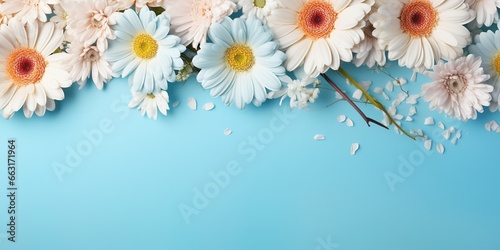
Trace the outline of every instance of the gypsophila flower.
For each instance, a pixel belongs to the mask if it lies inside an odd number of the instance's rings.
[[[213,24],[218,23],[225,17],[230,15],[236,11],[236,4],[229,0],[192,0],[172,1],[166,0],[162,5],[165,10],[165,14],[171,17],[171,22],[173,34],[178,35],[182,40],[182,44],[186,46],[192,44],[194,48],[198,48],[199,45],[205,43],[208,30]]]
[[[190,77],[193,72],[194,72],[193,67],[191,63],[185,63],[185,65],[179,70],[177,75],[176,77],[176,81],[180,82],[185,81]]]
[[[320,91],[317,87],[319,85],[319,81],[315,78],[310,77],[306,75],[295,80],[293,80],[288,76],[286,75],[279,78],[286,84],[278,91],[273,91],[268,94],[268,98],[272,99],[281,98],[279,104],[282,105],[283,101],[288,97],[290,100],[289,104],[291,108],[307,109],[310,103],[314,103],[317,98],[318,98]]]
[[[91,45],[85,45],[77,41],[73,41],[68,47],[68,52],[69,60],[68,65],[70,68],[69,72],[72,80],[77,82],[83,89],[88,79],[91,79],[99,90],[103,89],[103,85],[111,80],[114,75],[112,74],[111,66],[103,57],[103,52],[98,50],[97,46]]]
[[[455,59],[463,54],[463,49],[471,40],[470,32],[463,25],[471,21],[474,17],[474,12],[461,0],[449,0],[445,1],[437,0],[382,0],[377,12],[370,16],[370,21],[376,29],[372,33],[378,40],[380,46],[388,50],[388,58],[391,60],[398,60],[399,66],[403,66],[420,71],[431,68],[436,60],[442,58],[446,60]]]
[[[286,65],[287,71],[292,71],[303,65],[307,74],[315,77],[331,68],[335,70],[339,68],[341,60],[349,63],[352,59],[352,48],[364,38],[363,28],[365,24],[363,20],[370,11],[373,1],[360,0],[356,1],[330,0],[291,0],[281,2],[283,6],[276,9],[267,17],[268,24],[279,41],[281,48],[285,50],[287,56]]]
[[[162,90],[158,92],[154,93],[150,93],[146,94],[141,92],[136,92],[132,90],[133,98],[128,105],[129,108],[133,108],[137,107],[137,108],[141,113],[141,115],[147,114],[148,118],[153,118],[155,121],[157,118],[157,111],[159,110],[161,114],[166,115],[169,108],[168,101],[169,103],[169,96],[167,92]]]
[[[482,62],[481,67],[484,69],[485,73],[490,75],[490,78],[487,83],[491,85],[495,88],[491,94],[492,98],[490,108],[491,111],[496,111],[500,109],[500,43],[497,41],[500,41],[500,31],[497,30],[496,32],[489,31],[481,33],[475,37],[475,44],[470,46],[469,49],[470,53],[482,58]]]
[[[193,59],[193,65],[201,69],[196,78],[205,89],[210,89],[210,94],[215,97],[221,96],[223,101],[227,105],[235,104],[237,108],[242,109],[251,102],[258,107],[267,99],[267,90],[276,91],[281,88],[281,82],[278,77],[285,75],[285,70],[282,64],[285,58],[285,54],[278,50],[279,45],[274,39],[271,31],[258,19],[254,17],[244,20],[239,18],[232,20],[226,17],[222,22],[213,24],[208,34],[212,42],[204,44]]]
[[[170,19],[165,15],[156,16],[154,12],[150,11],[148,7],[145,7],[138,13],[130,9],[118,15],[115,30],[117,39],[111,42],[109,48],[105,53],[105,57],[112,65],[113,72],[119,73],[123,77],[128,77],[133,90],[137,92],[150,93],[155,93],[167,89],[167,82],[174,82],[176,78],[176,74],[174,70],[178,70],[182,68],[184,63],[180,56],[185,51],[185,47],[180,42],[180,38],[174,35],[170,35]]]
[[[491,98],[490,94],[493,90],[493,86],[483,83],[490,77],[483,72],[481,65],[481,58],[475,58],[472,54],[465,57],[461,57],[455,60],[451,60],[447,62],[439,61],[433,68],[432,72],[428,71],[424,73],[434,81],[422,86],[424,100],[428,102],[431,110],[438,109],[439,112],[443,112],[452,117],[466,121],[470,119],[476,119],[478,112],[483,112],[483,106],[489,106]]]
[[[70,86],[71,82],[69,74],[65,69],[64,63],[67,63],[67,53],[62,53],[52,54],[59,46],[62,42],[63,36],[63,31],[56,29],[54,23],[42,23],[38,21],[32,22],[25,25],[18,18],[12,18],[7,25],[0,26],[0,71],[0,107],[3,111],[3,117],[7,119],[11,118],[14,114],[22,108],[25,116],[29,118],[35,113],[39,116],[43,116],[47,110],[51,111],[55,109],[55,104],[54,100],[60,100],[64,99],[64,93],[62,89]]]
[[[67,25],[67,14],[66,12],[61,5],[62,4],[57,4],[53,6],[54,10],[54,16],[51,17],[50,22],[52,22],[56,24],[56,28],[59,29],[64,29]]]

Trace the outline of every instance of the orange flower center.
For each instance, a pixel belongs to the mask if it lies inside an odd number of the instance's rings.
[[[6,72],[14,82],[14,84],[21,85],[21,86],[38,83],[42,78],[45,72],[46,67],[47,63],[42,55],[37,51],[31,48],[18,48],[13,51],[7,56],[6,61]]]
[[[336,27],[334,26],[337,16],[337,14],[334,9],[331,3],[329,3],[323,0],[313,0],[307,2],[299,12],[298,15],[298,25],[308,38],[316,39],[328,37],[334,29]]]
[[[408,33],[411,37],[422,37],[431,35],[438,22],[438,14],[432,4],[429,0],[413,0],[404,6],[400,14],[401,26],[404,32]]]

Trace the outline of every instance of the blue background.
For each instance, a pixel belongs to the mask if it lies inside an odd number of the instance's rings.
[[[377,127],[368,128],[348,104],[343,102],[327,107],[335,98],[328,84],[322,84],[320,99],[307,110],[289,110],[286,105],[280,107],[277,100],[267,102],[260,108],[249,106],[243,110],[224,106],[219,99],[213,98],[192,78],[185,83],[170,84],[171,103],[179,100],[181,105],[156,121],[142,117],[137,111],[126,109],[131,94],[126,79],[115,79],[100,92],[90,83],[81,91],[76,85],[66,90],[66,100],[57,103],[57,110],[28,120],[20,113],[10,120],[0,122],[0,163],[0,188],[7,190],[6,175],[7,139],[14,138],[17,144],[18,182],[17,243],[7,241],[7,202],[4,194],[0,206],[0,249],[285,249],[289,250],[328,249],[500,249],[500,170],[497,158],[499,135],[484,129],[484,123],[500,118],[500,114],[485,112],[475,121],[457,122],[429,109],[428,104],[419,99],[415,121],[402,123],[406,129],[421,128],[437,143],[442,142],[446,150],[443,155],[423,149],[423,143]],[[424,126],[423,121],[428,116],[461,130],[464,137],[455,145],[443,139],[437,126]],[[358,80],[373,80],[372,91],[375,86],[383,87],[390,78],[383,74],[343,65]],[[103,121],[107,132],[91,145],[84,132],[97,131]],[[85,155],[70,168],[66,161],[71,150],[78,151],[78,147],[83,147]],[[403,86],[413,94],[419,93],[422,84],[430,80],[419,74],[417,81]],[[410,79],[411,71],[392,65],[388,70],[395,76]],[[351,94],[354,89],[335,73],[329,71],[334,80]],[[384,117],[371,106],[362,104],[361,108],[379,121]],[[345,114],[355,122],[353,129],[337,121],[337,116]],[[196,97],[199,109],[193,112],[186,105],[187,97]],[[53,167],[59,163],[65,165],[68,171],[58,176]],[[211,176],[215,174],[230,176],[219,186]],[[206,112],[200,108],[205,102],[214,102],[217,108]],[[350,147],[356,141],[362,146],[356,155],[350,156]],[[326,141],[314,141],[313,136],[319,133],[326,134]],[[197,214],[184,215],[179,209],[189,207]],[[406,115],[409,105],[399,107],[397,112]],[[230,164],[239,164],[230,175],[226,168]],[[398,176],[397,182],[391,185],[386,176]],[[222,132],[228,127],[234,132],[228,137]],[[396,87],[390,96],[394,97],[401,91]],[[260,145],[251,147],[254,136]],[[387,106],[390,102],[376,95]]]

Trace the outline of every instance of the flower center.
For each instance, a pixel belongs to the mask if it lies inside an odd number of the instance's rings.
[[[90,47],[85,53],[84,58],[86,61],[94,62],[99,60],[100,59],[100,55],[95,46]]]
[[[493,58],[492,63],[492,67],[498,75],[499,73],[500,75],[500,53],[497,53]]]
[[[97,11],[93,11],[92,14],[91,23],[93,27],[97,28],[101,28],[107,24],[107,19],[105,15],[101,12]]]
[[[266,0],[254,0],[253,2],[255,7],[262,8],[264,8],[266,4]]]
[[[445,79],[445,85],[448,92],[453,93],[461,93],[465,91],[467,87],[467,81],[463,75],[449,74],[451,75],[446,76]]]
[[[148,34],[143,34],[140,34],[133,39],[133,50],[137,57],[147,60],[154,58],[157,54],[158,50],[158,44],[156,40],[151,36]]]
[[[236,44],[229,48],[226,52],[225,57],[226,61],[230,68],[236,71],[246,71],[250,69],[254,65],[255,61],[254,55],[252,50],[249,46],[241,44]]]
[[[406,4],[403,8],[400,14],[401,26],[404,32],[408,33],[411,37],[418,37],[429,36],[432,32],[436,26],[438,22],[438,14],[430,1],[426,0],[413,0]]]
[[[150,93],[145,96],[151,99],[155,99],[155,95],[151,93]]]
[[[334,9],[331,3],[329,3],[323,0],[313,0],[307,2],[302,9],[298,12],[298,25],[307,36],[313,39],[328,37],[334,29],[336,27],[334,26],[337,16],[337,14]]]
[[[6,71],[16,85],[24,86],[30,84],[34,84],[39,82],[42,78],[45,72],[47,64],[43,56],[37,51],[31,48],[18,48],[13,51],[7,56],[6,61]]]
[[[202,19],[205,18],[211,19],[212,17],[211,5],[208,4],[207,1],[202,1],[204,0],[200,1],[195,1],[191,10],[191,16],[196,20]]]

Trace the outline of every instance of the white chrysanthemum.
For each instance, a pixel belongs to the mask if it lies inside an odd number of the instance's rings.
[[[476,14],[476,20],[477,27],[481,27],[484,25],[490,27],[494,22],[498,22],[499,18],[497,7],[498,9],[500,6],[500,0],[466,0],[470,7],[470,8],[474,10]]]
[[[3,109],[3,117],[7,119],[13,116],[13,114],[23,108],[25,116],[29,118],[35,113],[39,116],[43,116],[46,110],[52,110],[56,107],[54,100],[60,100],[64,99],[64,93],[62,89],[70,86],[71,82],[69,74],[65,69],[64,63],[67,63],[67,53],[52,54],[59,46],[62,42],[63,35],[63,31],[56,29],[54,23],[47,23],[43,24],[37,21],[23,25],[20,20],[14,18],[9,21],[8,25],[2,25],[0,29],[0,70],[0,109]]]
[[[236,11],[236,4],[229,0],[190,0],[174,1],[169,0],[164,1],[163,8],[165,8],[165,14],[171,17],[172,33],[181,37],[183,45],[187,46],[192,43],[193,47],[196,48],[201,44],[205,43],[208,30],[212,25],[221,21],[225,17],[230,15]]]
[[[386,58],[385,49],[380,46],[376,38],[372,36],[373,28],[372,24],[367,22],[367,26],[363,29],[365,37],[360,43],[354,46],[353,51],[356,55],[353,60],[353,63],[358,67],[362,65],[365,65],[371,68],[375,66],[384,66],[386,62]]]
[[[478,112],[483,113],[483,106],[489,106],[491,98],[490,92],[493,91],[493,86],[483,83],[490,77],[483,72],[481,65],[481,58],[475,58],[472,54],[465,57],[461,57],[455,60],[451,60],[446,63],[440,60],[436,65],[432,67],[433,71],[427,71],[424,73],[434,81],[422,86],[424,100],[428,102],[431,110],[437,109],[439,112],[443,112],[452,117],[466,121],[470,119],[476,119]]]
[[[114,27],[117,39],[111,42],[109,48],[105,53],[105,57],[112,65],[113,72],[119,73],[123,77],[129,77],[129,83],[134,91],[146,93],[158,92],[161,89],[167,90],[167,81],[174,82],[176,78],[176,74],[174,70],[178,70],[182,68],[184,63],[180,56],[185,51],[185,47],[180,43],[180,38],[174,35],[170,35],[170,21],[166,15],[162,15],[156,16],[154,12],[149,10],[147,6],[138,13],[131,9],[119,14],[117,18],[117,23]]]
[[[114,76],[111,69],[111,65],[103,58],[103,52],[98,50],[97,46],[89,45],[85,45],[79,42],[75,41],[68,46],[68,65],[70,68],[71,79],[79,84],[83,88],[90,77],[99,90],[103,89],[103,84],[109,82],[112,78]]]
[[[157,118],[157,111],[159,110],[163,115],[167,115],[167,110],[169,110],[169,104],[168,106],[169,98],[169,94],[165,91],[161,90],[160,92],[154,93],[144,94],[146,93],[132,91],[133,97],[128,106],[129,108],[133,108],[137,107],[141,111],[141,115],[147,114],[148,118],[153,118],[155,121]]]
[[[475,37],[475,44],[469,47],[469,52],[477,56],[482,58],[482,66],[485,72],[491,76],[488,83],[494,87],[492,94],[492,101],[490,107],[490,111],[496,111],[500,109],[500,31],[496,31],[494,34],[491,30],[480,34]]]
[[[315,86],[319,85],[319,81],[315,78],[313,78],[306,76],[293,80],[288,76],[286,75],[279,78],[286,84],[278,91],[273,91],[268,94],[268,98],[272,99],[281,98],[279,104],[282,105],[283,101],[288,97],[290,100],[289,104],[291,108],[307,109],[309,104],[310,103],[314,103],[319,96],[320,90]]]
[[[107,49],[108,43],[107,39],[114,39],[115,36],[113,31],[110,26],[115,24],[115,20],[114,16],[116,9],[115,5],[111,5],[105,0],[94,0],[90,1],[84,0],[63,0],[62,6],[66,10],[67,16],[67,32],[69,32],[72,37],[86,45],[91,45],[96,44],[100,51],[103,51]]]
[[[228,105],[235,103],[237,108],[242,109],[250,102],[259,107],[267,98],[266,90],[277,91],[282,87],[279,77],[285,75],[285,70],[282,64],[285,58],[285,54],[278,50],[278,43],[274,40],[272,32],[257,18],[242,19],[238,18],[233,20],[227,17],[222,22],[213,24],[209,32],[209,37],[212,42],[204,44],[193,59],[193,65],[201,69],[196,78],[205,89],[210,89],[210,94],[215,97],[221,96],[224,103]]]
[[[279,41],[281,48],[286,50],[287,59],[286,64],[287,70],[292,71],[303,65],[306,73],[315,77],[329,69],[338,69],[341,61],[349,62],[353,59],[352,48],[364,38],[363,28],[365,24],[363,20],[371,8],[372,1],[359,0],[355,1],[333,0],[290,0],[281,2],[282,7],[276,9],[267,18],[268,23]]]
[[[255,16],[263,21],[263,23],[267,23],[266,18],[266,17],[272,13],[270,12],[280,6],[279,0],[239,0],[238,2],[237,0],[238,7],[242,9],[242,18],[246,18],[250,17]]]
[[[474,12],[461,0],[384,0],[376,13],[374,13],[370,16],[370,20],[375,28],[373,34],[378,40],[380,45],[389,51],[388,56],[389,60],[398,60],[399,65],[414,69],[421,71],[431,68],[436,60],[442,58],[446,60],[455,59],[463,54],[463,49],[471,40],[469,29],[463,26],[474,18]]]
[[[0,7],[0,14],[5,15],[18,16],[24,25],[29,22],[33,22],[38,19],[43,22],[47,22],[47,14],[51,14],[52,10],[49,4],[58,4],[60,0],[3,0],[3,3]]]

